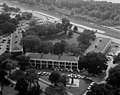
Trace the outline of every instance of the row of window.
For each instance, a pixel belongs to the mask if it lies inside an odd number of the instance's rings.
[[[79,64],[77,63],[64,62],[59,62],[53,61],[55,62],[49,61],[44,61],[34,60],[30,60],[31,65],[32,64],[36,64],[35,63],[37,64],[35,65],[40,64],[38,65],[43,64],[53,65],[54,63],[54,66],[60,66],[58,65],[63,66],[67,65],[65,66],[71,66],[72,63],[72,66],[77,66]]]

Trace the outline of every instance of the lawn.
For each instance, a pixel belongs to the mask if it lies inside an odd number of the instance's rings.
[[[74,43],[78,44],[77,37],[81,34],[76,33],[72,33],[74,34],[70,37],[69,37],[65,34],[57,35],[53,37],[48,37],[43,40],[50,41],[54,44],[61,41],[62,40],[63,40],[70,44]]]

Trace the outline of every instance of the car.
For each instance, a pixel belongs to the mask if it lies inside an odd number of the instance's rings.
[[[109,61],[111,61],[112,57],[111,59],[111,56],[106,56]]]
[[[41,76],[42,74],[42,76],[46,75],[46,72],[42,72]]]
[[[73,74],[68,74],[67,76],[71,78],[73,77]]]
[[[109,52],[108,55],[109,56],[114,56],[114,53],[113,52]]]
[[[51,72],[48,72],[48,75],[51,75]]]
[[[83,77],[81,75],[77,75],[77,78],[80,79]]]
[[[88,80],[92,81],[92,78],[88,77],[86,77],[86,80]]]
[[[77,75],[75,74],[72,75],[74,76],[72,77],[77,78]]]
[[[38,75],[41,75],[42,73],[43,72],[38,72]]]
[[[62,74],[62,76],[64,75],[66,74]]]
[[[83,76],[81,78],[83,79],[87,77]]]
[[[89,85],[94,85],[95,82],[93,82]]]
[[[43,75],[48,76],[49,74],[49,72],[47,72]]]
[[[87,90],[90,90],[91,88],[91,86],[88,86]]]

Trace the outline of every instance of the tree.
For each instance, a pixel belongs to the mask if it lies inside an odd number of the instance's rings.
[[[26,77],[30,85],[30,88],[33,83],[34,87],[37,82],[38,84],[38,77],[37,70],[35,69],[29,68],[31,69],[27,69],[26,72]]]
[[[58,71],[54,71],[50,74],[49,79],[49,81],[55,85],[56,87],[59,82],[60,77],[60,73]]]
[[[57,33],[58,31],[58,33],[63,31],[63,28],[61,23],[56,23]]]
[[[1,55],[0,56],[0,83],[1,89],[0,93],[2,94],[3,87],[4,85],[4,81],[6,80],[5,77],[8,73],[5,71],[9,70],[6,68],[8,68],[6,64],[7,63],[4,63],[5,60],[10,57],[10,54],[5,53]]]
[[[13,72],[9,77],[11,79],[15,81],[19,81],[21,78],[25,78],[25,74],[24,71],[20,70],[17,70]]]
[[[26,30],[23,36],[33,35],[37,35],[36,31],[33,30],[35,29],[30,29]]]
[[[49,12],[50,11],[54,11],[55,10],[55,6],[52,5],[48,7]]]
[[[61,40],[61,47],[63,50],[64,53],[67,49],[67,45],[68,47],[69,45],[65,40]]]
[[[113,63],[115,64],[120,62],[120,53],[116,56],[114,56],[114,60]]]
[[[109,70],[109,75],[107,79],[106,78],[107,83],[115,87],[120,88],[120,80],[119,82],[120,76],[120,65],[117,65],[117,66]]]
[[[83,56],[82,55],[82,59],[81,61],[81,57],[78,62],[79,62],[79,65],[83,64],[81,65],[83,66],[79,66],[81,70],[83,68],[84,68],[88,70],[89,73],[93,74],[97,74],[102,73],[102,70],[106,70],[107,68],[107,64],[106,66],[107,59],[105,55],[101,53],[97,53],[93,52],[94,53],[89,53]]]
[[[14,17],[19,21],[23,19],[22,18],[20,14],[18,14]]]
[[[62,83],[65,87],[68,82],[68,77],[66,75],[62,75],[59,80],[59,83]]]
[[[27,16],[26,14],[27,19],[31,19],[33,14],[31,12],[27,12]]]
[[[0,31],[2,31],[3,34],[8,34],[12,33],[16,30],[16,26],[13,24],[9,22],[5,22],[5,23],[0,24],[0,28],[1,26]],[[9,31],[8,32],[8,30],[9,30]]]
[[[36,52],[38,48],[38,45],[42,43],[41,42],[40,38],[36,35],[30,35],[26,36],[22,38],[20,43],[25,49],[25,51],[34,52]]]
[[[53,49],[53,53],[59,55],[57,54],[62,54],[66,51],[68,44],[69,43],[65,43],[67,42],[63,40],[60,42],[58,42],[54,44]]]
[[[87,93],[86,95],[119,95],[119,90],[116,88],[115,88],[108,84],[104,83],[100,84],[95,84],[92,86],[91,87],[91,88]]]
[[[16,18],[12,18],[9,22],[14,24],[16,27],[19,23],[19,22]]]
[[[70,21],[68,19],[64,18],[62,18],[62,21],[63,29],[65,32],[66,33],[70,24]]]
[[[30,20],[29,25],[31,27],[36,25],[37,24],[37,20],[33,18],[33,19]]]
[[[45,24],[35,25],[27,30],[25,31],[31,31],[35,33],[41,37],[43,38],[46,37],[51,36],[49,37],[53,36],[58,33],[56,26],[54,23],[46,22]],[[56,31],[57,31],[57,32],[56,33]]]
[[[9,73],[10,74],[11,74],[11,70],[16,68],[18,66],[18,62],[15,60],[8,58],[6,59],[2,62],[4,70],[8,71]]]
[[[43,42],[41,43],[43,44],[39,45],[38,52],[40,53],[49,54],[47,53],[52,53],[53,49],[53,43],[51,42]]]
[[[76,31],[78,31],[78,27],[76,26],[74,26],[73,30]]]
[[[26,78],[22,77],[24,78],[19,79],[16,84],[15,89],[15,90],[19,91],[19,94],[22,95],[26,95],[27,90],[28,86],[28,82]]]
[[[80,55],[80,51],[81,51],[76,43],[72,43],[72,44],[68,46],[68,51],[74,54],[72,55],[75,56]]]
[[[77,39],[79,43],[89,46],[91,41],[94,41],[96,38],[95,32],[90,30],[84,30],[83,33],[81,33],[79,37]]]
[[[80,54],[84,54],[85,50],[89,47],[87,44],[79,43],[78,45],[78,49],[80,53]]]
[[[29,62],[30,62],[30,58],[24,55],[19,55],[17,56],[16,56],[15,60],[19,61],[18,62],[18,64],[21,70],[25,71],[27,69],[31,68],[31,66]]]
[[[6,13],[2,13],[1,15],[0,13],[0,24],[5,22],[10,21],[11,17],[10,19],[10,14]]]
[[[73,31],[71,30],[69,30],[68,35],[70,38],[73,34]]]

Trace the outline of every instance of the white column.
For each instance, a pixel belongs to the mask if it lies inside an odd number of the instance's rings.
[[[80,72],[80,71],[78,67],[78,61],[77,63],[77,71]]]
[[[40,65],[42,69],[42,61],[40,61]]]
[[[66,61],[65,63],[65,70],[66,68]]]
[[[52,60],[52,66],[54,69],[54,62]]]
[[[46,68],[48,68],[48,61],[46,61]]]
[[[60,62],[58,62],[59,66],[60,69]]]
[[[72,69],[72,62],[71,64],[71,71]]]

